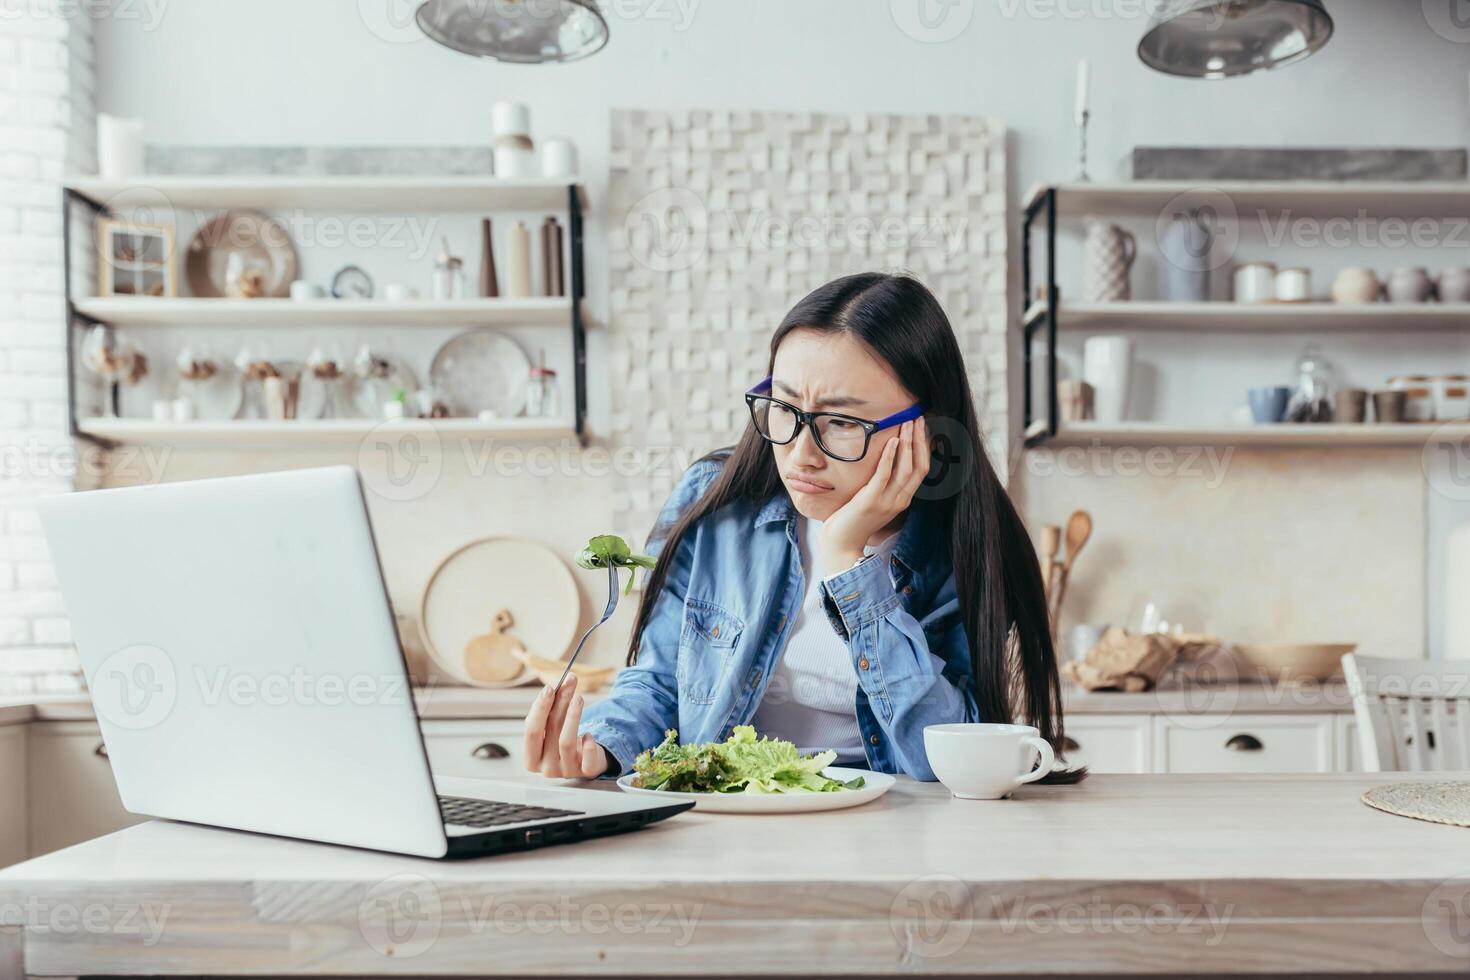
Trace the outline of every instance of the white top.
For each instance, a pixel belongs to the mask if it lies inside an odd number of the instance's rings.
[[[768,686],[751,722],[759,734],[793,742],[802,754],[836,750],[838,763],[866,763],[866,755],[856,715],[857,673],[846,640],[836,631],[823,607],[823,580],[815,575],[815,543],[823,523],[806,517],[798,524],[797,537],[806,590],[783,651],[771,675]],[[885,562],[899,540],[897,531],[878,545],[864,548],[866,554],[881,554]]]

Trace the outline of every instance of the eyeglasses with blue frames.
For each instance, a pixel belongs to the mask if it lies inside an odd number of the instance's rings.
[[[872,436],[877,432],[920,418],[925,410],[920,403],[878,420],[868,420],[838,413],[824,412],[809,413],[771,396],[772,378],[768,377],[749,390],[745,396],[756,431],[764,440],[776,445],[785,445],[793,441],[804,427],[810,427],[815,442],[824,454],[839,461],[852,462],[860,460],[866,455]]]

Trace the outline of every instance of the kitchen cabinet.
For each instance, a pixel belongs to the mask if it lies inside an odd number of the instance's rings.
[[[1163,773],[1327,773],[1336,769],[1336,728],[1333,715],[1228,714],[1217,717],[1200,716],[1187,725],[1162,716],[1154,719],[1155,771]]]
[[[1092,772],[1125,773],[1144,773],[1152,771],[1152,721],[1149,715],[1091,714],[1072,714],[1065,718],[1067,744],[1066,759],[1069,765],[1086,765]]]
[[[28,783],[31,855],[39,855],[124,828],[148,818],[128,813],[121,804],[97,724],[88,722],[34,722],[28,726]]]
[[[29,815],[27,809],[27,726],[22,724],[0,726],[0,868],[24,860],[29,854]]]
[[[524,724],[519,720],[484,721],[472,720],[426,721],[421,724],[431,768],[434,773],[457,777],[494,778],[525,772],[523,746]]]

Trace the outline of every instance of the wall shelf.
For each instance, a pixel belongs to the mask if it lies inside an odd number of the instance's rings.
[[[1048,444],[1058,446],[1158,446],[1207,445],[1263,447],[1381,447],[1394,446],[1421,447],[1432,441],[1451,441],[1470,437],[1470,422],[1451,423],[1355,424],[1272,424],[1237,426],[1219,426],[1133,422],[1112,423],[1064,422]]]
[[[476,419],[416,419],[394,420],[364,419],[267,421],[245,420],[170,422],[125,418],[97,418],[79,419],[78,428],[84,435],[115,445],[150,445],[234,447],[252,445],[291,446],[352,446],[379,432],[385,437],[408,434],[437,436],[441,440],[499,439],[521,441],[543,441],[578,438],[575,426],[570,419],[539,419],[519,418],[484,422]]]
[[[66,179],[61,195],[65,291],[69,314],[66,330],[69,429],[72,435],[105,443],[160,442],[175,444],[303,444],[361,439],[377,422],[340,421],[164,423],[140,419],[78,418],[78,334],[89,325],[204,327],[301,325],[322,326],[569,326],[572,346],[574,398],[568,433],[583,442],[587,409],[584,238],[585,188],[558,180],[525,180],[453,176],[146,176],[116,180],[85,176]],[[478,215],[500,211],[550,211],[566,215],[566,297],[425,302],[246,300],[134,297],[81,297],[73,294],[73,250],[87,238],[74,232],[73,213],[88,215],[93,223],[140,206],[153,211],[242,208],[396,212],[451,211]],[[564,434],[560,425],[525,419],[489,424],[472,420],[433,421],[434,432],[454,437],[507,437],[542,438]],[[117,405],[116,385],[105,396]]]
[[[1142,181],[1062,184],[1032,187],[1022,204],[1025,212],[1040,208],[1049,192],[1055,191],[1058,211],[1077,218],[1092,215],[1121,217],[1130,216],[1154,218],[1183,197],[1199,202],[1227,202],[1239,217],[1261,212],[1316,217],[1349,216],[1416,218],[1470,217],[1470,181],[1400,182],[1271,181],[1150,180]]]
[[[489,325],[564,327],[572,314],[570,297],[511,299],[474,299],[444,302],[432,301],[391,302],[370,300],[210,299],[194,298],[101,297],[76,299],[74,307],[77,314],[88,319],[118,326],[162,325],[167,326],[229,327],[236,326],[472,326]]]
[[[146,175],[115,180],[83,175],[66,179],[63,185],[98,206],[114,209],[142,206],[216,210],[234,208],[396,212],[401,213],[433,211],[565,211],[567,203],[568,182],[560,180],[451,176],[398,177],[372,176],[200,176]],[[585,189],[577,187],[579,206],[585,211],[587,204]]]
[[[1313,331],[1391,333],[1397,330],[1470,330],[1470,303],[1388,304],[1349,305],[1320,302],[1297,304],[1239,304],[1227,302],[1187,303],[1151,302],[1121,302],[1093,304],[1062,304],[1057,313],[1057,330],[1068,332],[1139,330],[1182,331],[1299,332]],[[1026,323],[1037,321],[1047,315],[1046,303],[1037,302],[1025,312]]]

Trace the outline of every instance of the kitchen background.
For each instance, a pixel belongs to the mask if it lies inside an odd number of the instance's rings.
[[[373,447],[146,445],[102,455],[81,443],[79,486],[180,479],[337,462],[362,464],[390,591],[398,610],[412,615],[431,572],[454,548],[483,535],[522,534],[568,556],[592,534],[613,530],[638,539],[683,462],[726,441],[742,420],[737,394],[757,378],[768,328],[812,284],[857,267],[909,268],[935,286],[960,329],[992,443],[1034,530],[1085,506],[1097,528],[1069,586],[1066,623],[1128,623],[1152,600],[1183,626],[1238,641],[1347,640],[1378,656],[1470,655],[1470,639],[1443,634],[1445,542],[1466,513],[1467,487],[1420,445],[1259,447],[1213,439],[1160,449],[1147,442],[1022,449],[1019,210],[1033,184],[1072,180],[1078,167],[1073,107],[1081,59],[1091,72],[1088,161],[1093,180],[1124,179],[1135,146],[1465,147],[1470,144],[1470,30],[1452,0],[1338,0],[1332,42],[1302,63],[1252,77],[1210,82],[1165,77],[1137,60],[1149,5],[1121,0],[804,0],[628,0],[606,4],[612,43],[584,63],[519,67],[463,57],[425,39],[412,22],[413,3],[375,0],[342,5],[135,1],[98,16],[36,9],[6,21],[0,59],[27,67],[0,73],[0,255],[8,272],[0,285],[0,422],[11,445],[0,503],[0,666],[45,686],[74,669],[66,621],[28,497],[69,487],[57,182],[95,171],[95,112],[144,119],[150,169],[218,173],[321,165],[308,151],[342,147],[336,166],[404,174],[467,166],[471,153],[490,145],[492,103],[528,105],[536,139],[564,135],[576,145],[590,209],[585,234],[589,450],[552,438],[542,465],[445,440],[407,491],[388,478]],[[1470,347],[1459,330],[1408,330],[1388,320],[1381,334],[1138,333],[1134,418],[1226,425],[1252,386],[1292,383],[1304,344],[1317,341],[1346,383],[1372,389],[1394,374],[1470,372]],[[959,239],[907,234],[896,247],[795,249],[775,239],[662,256],[637,238],[670,190],[691,189],[712,215],[767,215],[779,225],[838,215],[909,221],[915,203],[965,232]],[[420,372],[451,331],[186,327],[138,329],[157,369],[166,369],[182,342],[229,360],[242,345],[296,359],[338,342],[349,355],[364,340],[400,352]],[[1342,268],[1467,265],[1464,230],[1445,220],[1428,244],[1386,247],[1362,231],[1333,247],[1245,232],[1233,258],[1310,266],[1319,297]],[[441,232],[477,278],[479,215],[437,219],[430,243],[299,246],[301,278],[324,284],[349,261],[426,294]],[[767,159],[810,182],[863,172],[864,160],[908,153],[905,197],[883,182],[827,209],[757,165],[703,168],[699,154],[726,141],[771,155],[798,140],[805,159]],[[563,407],[571,400],[570,345],[563,331],[516,332],[559,372]],[[1134,299],[1155,299],[1160,266],[1151,220],[1139,224]],[[1080,226],[1071,227],[1058,257],[1063,296],[1080,292]],[[594,633],[592,660],[616,661],[626,635],[614,627]],[[584,624],[601,608],[601,577],[578,575]],[[1063,377],[1080,371],[1080,340],[1061,343]]]

